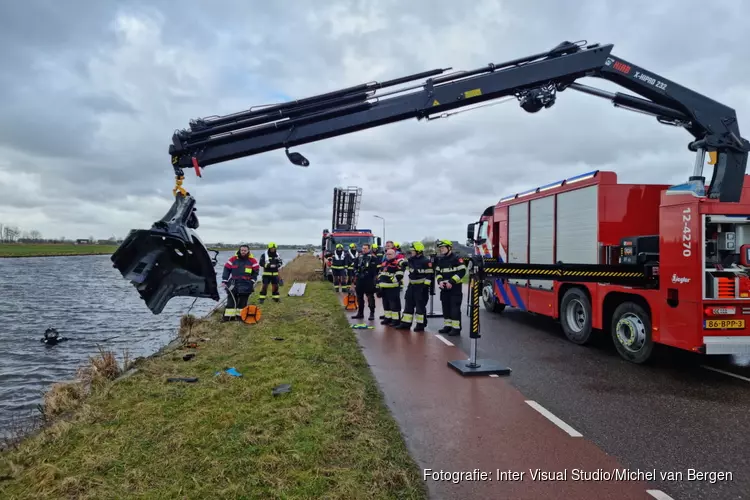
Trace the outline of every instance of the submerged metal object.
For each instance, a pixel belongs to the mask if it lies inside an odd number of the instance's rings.
[[[111,257],[114,267],[135,286],[148,308],[156,315],[160,314],[170,299],[180,296],[200,298],[210,298],[219,302],[219,294],[215,269],[216,257],[211,258],[207,249],[195,231],[200,226],[195,211],[195,199],[189,195],[177,194],[170,210],[148,230],[131,230],[128,236]]]

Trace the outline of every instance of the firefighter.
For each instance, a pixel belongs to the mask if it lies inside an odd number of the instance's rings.
[[[385,242],[385,249],[381,249],[379,267],[379,271],[381,270],[386,260],[386,252],[390,249],[394,249],[394,242],[390,240]],[[378,296],[382,298],[382,291],[378,288]],[[378,318],[382,320],[387,319],[385,314]]]
[[[242,310],[247,304],[249,296],[254,291],[254,287],[259,273],[259,264],[251,253],[250,254],[248,245],[241,245],[236,254],[230,257],[224,266],[222,277],[222,287],[227,290],[227,305],[224,310],[223,321],[231,321],[240,320],[240,315]]]
[[[416,319],[416,326],[414,330],[416,332],[424,331],[427,323],[426,318],[426,308],[429,297],[429,289],[431,284],[433,272],[432,263],[430,258],[424,255],[424,246],[422,242],[414,242],[412,245],[411,255],[408,259],[409,279],[409,283],[406,291],[404,311],[402,315],[400,324],[395,327],[398,329],[411,329],[412,319]]]
[[[376,287],[379,288],[382,295],[383,307],[385,313],[381,324],[388,325],[397,325],[400,321],[401,300],[400,287],[404,276],[403,265],[403,260],[397,260],[395,249],[391,248],[385,252],[385,261],[381,266]]]
[[[402,252],[400,243],[396,242],[393,243],[393,247],[396,251],[396,254],[397,258],[401,259],[405,259],[405,255]]]
[[[464,260],[452,251],[452,242],[448,240],[439,240],[437,244],[440,252],[440,256],[435,265],[436,280],[441,291],[440,297],[443,310],[444,326],[438,333],[454,336],[460,335],[461,327],[461,305],[463,298],[462,281],[466,274],[467,270]]]
[[[347,268],[348,284],[350,285],[354,283],[354,265],[356,260],[358,256],[358,252],[357,247],[355,243],[350,243],[347,256],[349,261]]]
[[[338,292],[342,292],[346,279],[348,264],[348,257],[344,250],[343,245],[339,243],[331,257],[331,268],[333,276],[334,291],[338,288]]]
[[[381,260],[383,260],[382,259],[384,255],[384,249],[376,244],[374,242],[371,247],[372,253]]]
[[[377,256],[371,252],[369,244],[363,244],[361,252],[358,256],[353,266],[354,280],[354,285],[356,293],[358,306],[358,313],[351,318],[354,319],[364,319],[364,299],[366,295],[370,312],[368,320],[375,320],[375,298],[376,280],[378,276],[378,266],[379,260]]]
[[[280,302],[279,287],[279,271],[283,264],[283,262],[278,253],[277,245],[272,242],[268,244],[266,252],[261,256],[259,264],[263,270],[262,277],[262,287],[259,296],[259,302],[263,303],[267,297],[268,284],[272,284],[272,299],[276,302]]]

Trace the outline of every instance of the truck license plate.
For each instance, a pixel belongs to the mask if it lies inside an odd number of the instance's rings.
[[[713,319],[711,320],[705,320],[705,329],[745,329],[745,319]]]

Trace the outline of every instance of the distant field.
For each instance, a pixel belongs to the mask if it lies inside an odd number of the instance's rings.
[[[117,245],[86,245],[64,244],[0,244],[0,257],[24,257],[47,256],[95,255],[104,254],[112,254],[116,249]]]

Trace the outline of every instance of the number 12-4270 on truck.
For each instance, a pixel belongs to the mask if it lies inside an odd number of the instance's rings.
[[[627,286],[610,283],[617,277],[588,282],[575,282],[575,276],[565,281],[495,277],[485,279],[482,285],[483,303],[488,310],[499,313],[508,306],[558,319],[567,338],[577,344],[587,344],[597,329],[609,333],[620,355],[631,362],[642,363],[650,359],[655,343],[709,355],[750,354],[750,183],[745,182],[739,203],[725,203],[696,194],[689,190],[676,190],[667,185],[619,184],[615,172],[594,171],[503,198],[497,204],[486,209],[478,222],[469,226],[469,237],[477,254],[510,264],[593,264],[609,269],[618,264],[623,275],[631,265],[634,269],[649,268],[652,279],[640,286]]]

